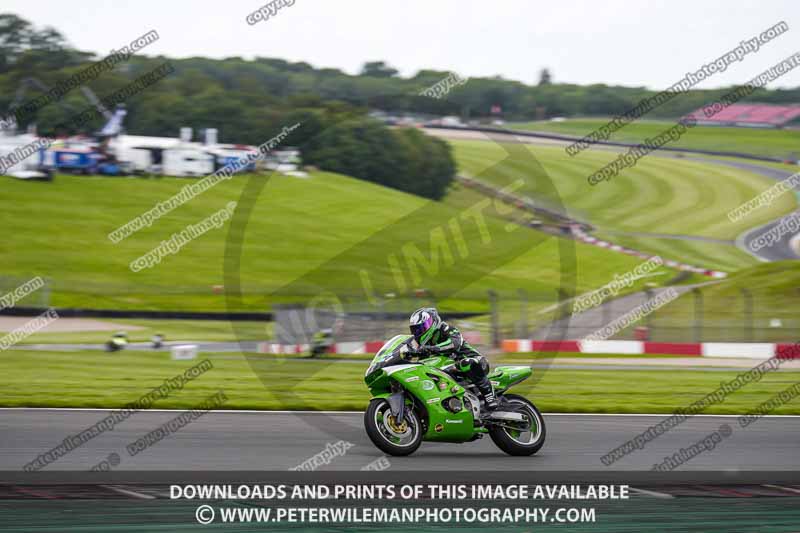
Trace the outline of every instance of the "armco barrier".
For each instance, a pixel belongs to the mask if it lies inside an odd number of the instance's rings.
[[[706,357],[767,359],[773,357],[784,359],[793,359],[800,358],[800,344],[776,343],[679,343],[619,340],[563,341],[541,341],[526,339],[510,339],[502,341],[502,349],[504,353],[535,352],[581,353],[594,354],[637,354],[699,356]]]
[[[326,353],[339,354],[375,354],[383,345],[385,341],[370,341],[366,342],[352,341],[336,343],[329,347]],[[309,344],[283,344],[268,342],[263,342],[258,345],[258,353],[281,354],[307,354],[310,348]]]
[[[509,353],[550,352],[559,353],[674,355],[723,358],[728,357],[760,359],[775,357],[782,359],[800,359],[800,344],[778,343],[679,343],[619,340],[584,340],[546,341],[527,339],[509,339],[502,342],[502,352]],[[327,352],[335,354],[373,354],[381,348],[383,341],[370,341],[366,342],[343,342],[333,344]],[[308,353],[309,344],[282,344],[263,342],[258,345],[258,353],[287,354],[299,354]]]

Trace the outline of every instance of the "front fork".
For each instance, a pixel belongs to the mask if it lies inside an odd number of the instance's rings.
[[[390,407],[391,413],[397,424],[402,424],[404,420],[405,408],[405,394],[402,390],[388,396],[387,399]]]

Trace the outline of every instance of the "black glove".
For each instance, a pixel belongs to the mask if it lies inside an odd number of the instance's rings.
[[[422,356],[427,356],[432,354],[436,352],[435,351],[433,347],[425,345],[426,346],[421,346],[418,351],[418,353]]]
[[[455,364],[457,369],[460,371],[463,366],[469,368],[476,363],[476,358],[469,357],[462,355],[457,355],[454,359]]]
[[[409,346],[408,351],[404,354],[404,358],[410,360],[414,358],[415,357],[419,357],[423,356],[423,352],[419,349],[414,349]]]

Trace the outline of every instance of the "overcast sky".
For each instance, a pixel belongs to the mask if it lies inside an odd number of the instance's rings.
[[[584,1],[458,0],[297,0],[269,19],[250,26],[244,18],[266,3],[248,0],[48,0],[3,0],[0,12],[13,12],[40,26],[54,26],[77,48],[104,54],[155,28],[161,39],[142,52],[146,55],[225,57],[277,57],[356,73],[366,60],[385,60],[407,77],[422,68],[454,71],[463,76],[495,76],[535,83],[542,68],[550,68],[554,81],[584,84],[602,83],[663,89],[738,45],[741,40],[753,37],[781,20],[787,22],[791,30],[701,84],[700,89],[744,83],[766,68],[800,50],[800,0],[776,0],[757,2],[750,0],[588,0]],[[767,87],[795,87],[800,85],[800,67]]]

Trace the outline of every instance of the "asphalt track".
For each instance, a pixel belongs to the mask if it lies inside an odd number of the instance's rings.
[[[609,467],[601,462],[600,457],[668,416],[662,415],[545,415],[548,438],[543,449],[533,457],[509,457],[500,452],[488,438],[465,444],[424,443],[413,456],[389,458],[392,471],[575,471],[647,471],[655,464],[728,424],[733,432],[712,450],[705,451],[678,468],[684,471],[798,471],[797,436],[800,431],[800,417],[766,417],[745,428],[740,427],[735,416],[694,416]],[[383,456],[366,437],[360,413],[313,413],[221,411],[208,413],[132,457],[126,450],[126,446],[176,417],[181,411],[144,411],[139,412],[45,467],[43,473],[56,470],[85,471],[116,453],[120,459],[113,471],[287,471],[326,449],[329,444],[345,441],[353,445],[319,470],[326,471],[356,471]],[[36,409],[1,409],[0,414],[0,471],[20,472],[25,464],[59,444],[68,436],[79,433],[107,416],[108,410]]]
[[[782,223],[784,216],[780,219],[771,221],[766,224],[751,229],[739,236],[736,242],[739,247],[763,261],[777,261],[791,259],[799,259],[791,245],[791,241],[798,234],[786,233],[782,232],[779,227]],[[777,240],[773,245],[760,248],[754,248],[755,241],[761,237],[766,235],[773,230],[778,236]],[[792,213],[796,216],[800,215],[799,211]]]
[[[796,234],[788,233],[781,234],[772,245],[756,249],[754,243],[760,236],[764,235],[780,224],[787,214],[777,219],[743,232],[736,240],[736,246],[762,261],[776,261],[794,259],[798,259],[798,255],[792,247],[791,240]],[[703,159],[714,163],[729,166],[748,171],[779,181],[787,178],[793,174],[792,172],[747,162],[727,160]],[[796,190],[794,194],[800,194]]]

